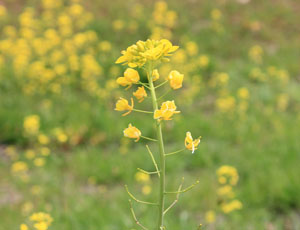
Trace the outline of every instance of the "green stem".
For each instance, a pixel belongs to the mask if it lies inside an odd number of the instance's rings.
[[[154,112],[148,111],[147,111],[136,109],[131,109],[134,111],[144,113],[149,113],[150,114]]]
[[[156,129],[159,148],[160,160],[160,179],[159,200],[158,204],[159,208],[158,213],[158,223],[157,230],[162,230],[164,226],[164,222],[163,218],[165,199],[165,152],[164,148],[162,132],[161,123],[160,121],[156,120]],[[158,107],[155,89],[152,79],[152,76],[153,66],[149,64],[149,68],[147,69],[147,73],[149,84],[152,100],[153,107],[154,111],[158,109]]]
[[[169,156],[174,154],[179,153],[185,150],[185,148],[174,152],[173,152],[165,154],[165,156]]]
[[[141,136],[140,137],[145,139],[147,140],[154,141],[158,141],[156,139],[148,138],[150,137]]]
[[[159,101],[162,99],[163,99],[163,97],[167,95],[171,90],[170,88],[169,90],[156,100]]]

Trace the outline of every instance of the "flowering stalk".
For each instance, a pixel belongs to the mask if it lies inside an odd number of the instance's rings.
[[[176,111],[176,106],[174,101],[166,101],[162,103],[159,110],[157,101],[163,98],[167,94],[164,94],[157,100],[156,89],[169,82],[171,89],[176,90],[182,87],[184,75],[175,70],[171,71],[166,81],[155,86],[153,83],[159,79],[159,75],[158,70],[154,68],[161,62],[168,61],[173,52],[177,50],[178,46],[173,46],[171,42],[165,39],[158,41],[148,39],[147,41],[139,41],[134,45],[128,47],[126,51],[122,51],[123,55],[115,62],[126,64],[132,68],[127,68],[123,76],[117,79],[117,83],[122,86],[129,88],[134,84],[138,84],[142,85],[132,94],[141,102],[148,96],[145,88],[150,91],[152,102],[153,112],[140,110],[134,108],[134,102],[132,97],[130,106],[126,99],[121,98],[117,101],[115,110],[125,112],[123,116],[130,114],[133,111],[144,113],[152,114],[155,121],[156,139],[148,137],[142,136],[142,132],[137,128],[131,124],[123,131],[125,136],[133,139],[137,142],[142,138],[147,140],[157,142],[159,149],[159,164],[157,164],[153,154],[147,144],[146,146],[156,171],[148,171],[138,168],[139,171],[146,174],[157,174],[160,182],[159,189],[159,198],[157,202],[143,201],[137,198],[131,193],[126,184],[125,188],[130,198],[139,203],[158,207],[158,215],[157,226],[150,229],[165,230],[164,221],[164,215],[178,202],[179,194],[186,192],[193,188],[199,181],[182,190],[183,180],[177,191],[166,191],[165,186],[166,177],[165,168],[166,157],[183,151],[184,149],[179,150],[171,153],[165,154],[162,131],[162,122],[171,120],[174,114],[180,113],[180,111]],[[200,142],[200,137],[194,140],[190,132],[186,132],[186,137],[184,142],[185,149],[191,150],[193,154]],[[134,69],[136,67],[143,68],[147,72],[148,83],[141,83],[138,71]],[[165,209],[165,196],[169,194],[176,194],[176,199]],[[130,209],[134,220],[143,230],[149,230],[139,222],[135,214],[130,199]]]
[[[159,207],[158,216],[159,214],[158,221],[158,230],[162,229],[164,225],[163,224],[164,207],[165,195],[165,152],[164,148],[162,130],[161,125],[161,121],[157,119],[155,122],[156,132],[159,147],[160,165],[160,177],[159,202]],[[147,72],[147,76],[149,83],[152,100],[153,109],[154,111],[158,110],[158,106],[157,101],[155,89],[153,82],[152,75],[153,70],[152,63],[150,63]]]

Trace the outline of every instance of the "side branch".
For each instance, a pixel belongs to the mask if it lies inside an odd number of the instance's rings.
[[[140,84],[144,86],[145,87],[150,90],[150,87],[148,86],[146,86],[148,85],[140,81],[137,83]]]
[[[147,228],[140,223],[137,219],[132,205],[132,202],[129,198],[130,209],[134,220],[136,224],[140,226],[143,230],[148,230],[148,228]]]
[[[141,172],[149,175],[154,174],[159,174],[159,171],[150,172],[142,169],[141,168],[137,168],[137,170]]]
[[[190,190],[196,185],[200,182],[198,181],[195,182],[195,183],[183,190],[176,191],[172,192],[165,192],[165,194],[177,194],[186,192]]]
[[[148,145],[146,145],[146,147],[150,156],[155,167],[157,172],[158,172],[158,176],[160,177],[160,169],[159,171],[158,166],[152,153]]]
[[[177,151],[165,154],[165,156],[169,156],[174,154],[179,153],[185,150],[185,148],[183,149],[181,149]]]
[[[128,187],[129,186],[125,185],[125,188],[129,196],[134,200],[139,203],[151,205],[159,205],[156,203],[149,202],[145,201],[142,201],[134,197],[132,193],[129,192]]]
[[[178,202],[180,193],[178,193],[177,193],[176,198],[173,202],[172,204],[171,202],[171,204],[163,213],[164,216],[173,206],[176,206],[174,205]],[[178,189],[178,192],[181,190],[184,180],[184,178],[182,178],[182,181]]]
[[[154,87],[156,89],[160,87],[169,81],[167,80],[162,83]]]

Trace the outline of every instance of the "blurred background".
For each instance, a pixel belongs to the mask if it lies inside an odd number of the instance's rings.
[[[139,229],[134,223],[129,209],[128,196],[124,188],[125,183],[138,198],[154,201],[157,197],[158,178],[137,172],[137,167],[152,171],[153,167],[144,145],[150,143],[143,140],[137,143],[123,137],[122,130],[132,123],[142,131],[144,136],[155,137],[151,116],[134,113],[124,117],[114,109],[116,100],[121,96],[129,99],[134,88],[126,91],[116,84],[116,79],[124,74],[125,67],[114,63],[121,51],[139,40],[167,38],[181,47],[172,57],[170,62],[161,66],[159,73],[163,81],[171,70],[176,69],[185,75],[183,88],[167,95],[165,99],[174,99],[181,113],[163,127],[167,152],[183,148],[185,133],[190,130],[193,135],[203,137],[198,150],[193,155],[188,151],[167,158],[167,187],[176,191],[183,175],[186,179],[185,187],[197,180],[201,183],[188,193],[181,195],[178,204],[166,215],[166,227],[173,230],[196,229],[201,222],[205,229],[262,229],[273,230],[278,229],[293,230],[300,229],[300,143],[299,139],[300,117],[300,86],[299,82],[300,46],[300,2],[289,0],[262,1],[258,0],[201,0],[172,1],[118,0],[110,1],[82,0],[0,0],[0,230],[19,229],[21,223],[27,223],[31,213],[42,211],[50,214],[54,220],[49,229],[80,230],[84,229],[97,230]],[[144,225],[151,226],[156,219],[156,209],[134,204],[137,216]],[[146,99],[142,104],[137,103],[136,108],[151,109],[150,100]],[[156,157],[158,151],[154,145],[150,145]],[[166,202],[171,203],[175,197],[170,196]],[[160,89],[160,94],[167,90],[167,86]],[[145,80],[144,73],[140,71],[141,77]]]

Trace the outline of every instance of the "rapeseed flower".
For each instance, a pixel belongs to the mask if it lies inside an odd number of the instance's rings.
[[[229,213],[235,210],[237,210],[242,209],[242,205],[243,206],[241,202],[238,200],[234,200],[228,203],[225,203],[221,205],[221,208],[224,213]]]
[[[135,142],[139,141],[139,140],[141,136],[141,131],[135,127],[130,124],[129,124],[128,128],[126,128],[123,132],[125,137],[132,138],[132,139],[136,139]]]
[[[117,80],[117,84],[121,85],[122,86],[128,86],[127,90],[129,88],[134,84],[138,83],[140,79],[139,73],[135,70],[131,68],[127,68],[125,72],[123,77],[119,77]]]
[[[198,138],[194,140],[193,140],[192,136],[190,132],[187,132],[186,135],[185,142],[185,146],[187,149],[192,151],[193,154],[194,152],[197,148],[197,147],[200,143],[200,138]]]
[[[237,170],[234,167],[226,165],[222,165],[217,171],[217,174],[219,178],[219,182],[222,184],[228,183],[227,182],[227,181],[232,185],[236,185],[238,181],[239,178]]]
[[[26,134],[33,135],[37,134],[39,130],[40,124],[40,119],[38,115],[31,115],[26,117],[25,117],[23,125],[24,129]]]
[[[144,86],[140,87],[138,87],[138,89],[132,94],[139,100],[140,104],[144,99],[146,96],[147,98],[147,94],[144,88]]]
[[[115,110],[118,111],[129,111],[125,113],[121,116],[125,116],[129,114],[133,109],[134,103],[133,98],[131,98],[131,105],[129,105],[128,100],[125,99],[120,97],[121,98],[117,101]]]
[[[128,66],[133,68],[136,67],[141,67],[145,65],[147,61],[156,61],[161,60],[166,61],[170,60],[167,58],[174,52],[178,49],[178,46],[173,46],[171,42],[166,39],[158,40],[152,40],[148,39],[147,41],[139,41],[135,44],[127,48],[127,50],[122,51],[122,56],[118,58],[116,62],[117,64],[119,63],[128,64]]]
[[[21,224],[20,226],[20,230],[28,230],[28,226],[25,224]]]
[[[180,111],[176,111],[176,107],[177,108],[174,102],[174,99],[173,101],[169,101],[163,102],[160,109],[159,110],[155,110],[154,115],[154,119],[165,120],[171,120],[171,118],[173,115],[174,114],[180,113]]]
[[[154,81],[158,80],[160,76],[158,70],[156,69],[155,68],[152,72],[152,80]]]
[[[171,88],[175,90],[180,88],[182,87],[182,83],[183,81],[184,75],[179,73],[178,71],[174,70],[170,72],[168,76],[168,81],[169,79]]]
[[[241,87],[243,88],[239,88],[237,93],[239,98],[246,100],[249,98],[249,92],[247,88],[245,87]]]
[[[24,172],[28,171],[28,166],[25,162],[21,161],[18,161],[14,163],[13,164],[11,168],[11,170],[13,173]]]
[[[211,223],[215,222],[216,217],[215,216],[215,212],[212,210],[208,211],[207,211],[205,215],[205,218],[206,222]]]

